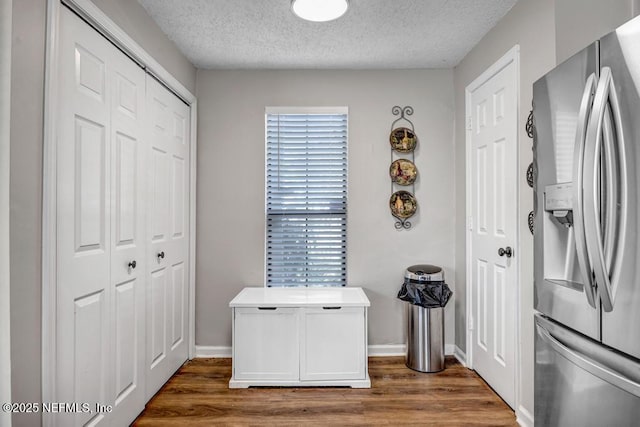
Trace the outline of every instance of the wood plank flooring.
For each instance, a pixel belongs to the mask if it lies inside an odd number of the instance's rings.
[[[452,357],[446,358],[446,369],[440,373],[424,374],[406,368],[403,357],[376,357],[369,359],[369,372],[372,383],[372,389],[328,388],[266,388],[228,389],[228,382],[231,376],[231,359],[195,359],[185,364],[147,405],[145,410],[135,422],[134,426],[177,426],[194,425],[199,426],[222,425],[334,426],[355,425],[434,425],[465,426],[474,425],[497,426],[517,426],[514,413],[474,372],[463,367]]]

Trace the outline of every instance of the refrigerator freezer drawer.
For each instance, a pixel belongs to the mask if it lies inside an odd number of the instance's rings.
[[[636,426],[640,417],[640,377],[640,363],[622,356],[599,344],[544,318],[537,313],[536,317],[535,360],[535,426]]]

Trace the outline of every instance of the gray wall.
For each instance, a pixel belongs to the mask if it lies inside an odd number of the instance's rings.
[[[15,402],[41,402],[41,242],[43,122],[46,0],[14,0],[13,5],[11,128],[10,220],[11,286],[11,313],[12,397]],[[142,8],[135,0],[119,0],[115,2],[96,0],[98,6],[104,7],[107,14],[112,14],[115,21],[124,28],[167,69],[174,73],[184,86],[193,91],[195,87],[195,69],[189,66],[173,44],[144,13]],[[14,414],[13,421],[15,426],[31,426],[39,423],[40,415],[22,415]]]
[[[520,93],[518,141],[519,151],[518,169],[519,205],[518,229],[521,245],[519,249],[520,268],[519,275],[521,291],[519,304],[520,308],[521,372],[520,404],[525,411],[533,414],[533,270],[533,240],[527,226],[527,214],[533,207],[533,194],[526,182],[526,170],[532,159],[532,140],[527,137],[524,125],[531,108],[532,92],[532,83],[555,65],[555,43],[554,0],[520,0],[504,18],[481,40],[455,69],[456,131],[455,167],[456,171],[456,258],[455,267],[458,296],[456,300],[456,345],[466,352],[466,319],[465,312],[466,296],[465,287],[466,281],[465,210],[466,179],[465,166],[465,88],[517,43],[520,47]]]
[[[556,63],[562,62],[595,40],[611,31],[634,16],[633,7],[634,0],[555,0]]]
[[[46,13],[44,0],[18,0],[13,3],[12,85],[11,110],[10,246],[11,260],[11,341],[12,363],[12,399],[16,402],[41,402],[41,227],[43,116],[45,29]],[[40,415],[13,414],[13,426],[31,426],[39,422]]]
[[[404,343],[403,303],[396,299],[406,266],[421,263],[430,263],[443,266],[449,284],[454,287],[454,224],[453,77],[450,70],[378,71],[212,71],[198,70],[197,86],[199,109],[198,138],[198,183],[196,343],[202,346],[231,346],[231,313],[227,303],[245,286],[264,286],[265,206],[264,188],[265,160],[264,112],[266,106],[349,106],[348,256],[348,286],[362,286],[372,303],[369,313],[369,343],[373,345]],[[390,183],[388,168],[390,164],[389,131],[394,117],[390,111],[394,105],[412,105],[416,111],[412,117],[419,140],[416,163],[420,175],[416,190],[419,209],[411,230],[396,231],[389,211]],[[453,303],[446,308],[446,342],[453,343]]]
[[[10,315],[10,245],[9,241],[10,193],[10,104],[11,78],[11,54],[12,0],[0,0],[0,237],[0,290],[0,402],[11,402]],[[11,421],[11,414],[3,411],[0,414],[0,426],[8,426]]]

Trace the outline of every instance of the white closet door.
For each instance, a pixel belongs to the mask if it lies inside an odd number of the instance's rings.
[[[112,338],[114,357],[112,361],[114,408],[112,426],[129,425],[143,409],[146,402],[144,361],[145,357],[146,235],[145,223],[146,213],[146,188],[145,169],[147,149],[145,106],[145,72],[113,46],[114,54],[111,59],[109,76],[111,96],[111,211],[111,285],[113,290],[112,317]]]
[[[131,261],[144,263],[143,205],[141,175],[144,150],[142,145],[144,89],[144,71],[136,66],[117,49],[66,8],[62,8],[60,20],[60,93],[57,165],[57,229],[58,241],[56,398],[58,402],[89,402],[89,411],[55,415],[57,425],[111,424],[116,425],[129,424],[144,408],[144,265],[128,268]],[[96,412],[94,404],[113,405],[113,412]]]
[[[148,157],[149,189],[148,193],[149,203],[148,271],[147,342],[147,398],[152,397],[188,357],[187,319],[188,297],[187,291],[188,277],[189,214],[188,208],[190,117],[189,107],[152,77],[147,75],[147,105],[149,113],[149,125],[150,145]]]

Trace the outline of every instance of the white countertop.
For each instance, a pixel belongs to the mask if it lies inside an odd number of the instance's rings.
[[[270,288],[266,287],[246,287],[229,303],[229,307],[308,307],[313,306],[334,307],[339,306],[346,307],[350,306],[369,307],[370,303],[362,288],[352,287],[332,287],[310,288],[302,287],[290,288],[274,287]]]

